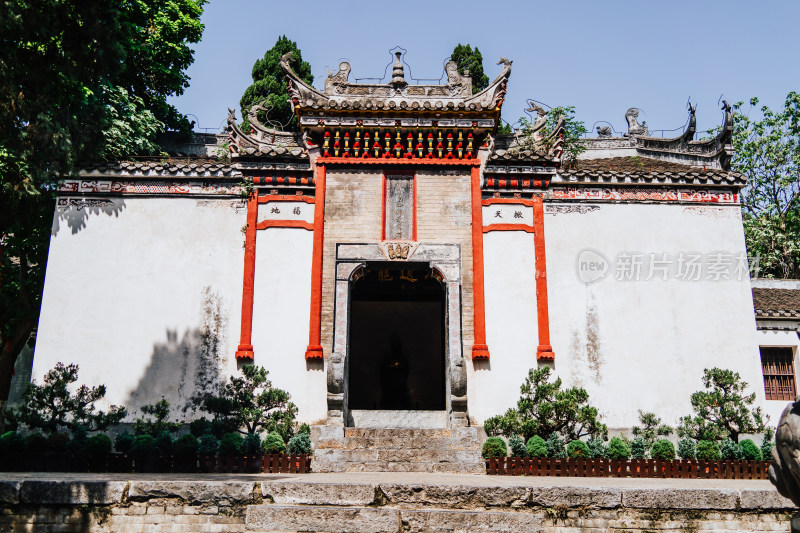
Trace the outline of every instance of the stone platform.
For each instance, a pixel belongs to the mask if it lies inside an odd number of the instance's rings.
[[[0,532],[188,532],[393,532],[473,531],[598,533],[604,531],[690,531],[696,533],[732,531],[788,531],[791,502],[779,496],[767,481],[546,478],[416,473],[367,473],[280,475],[218,475],[8,474],[0,474]]]

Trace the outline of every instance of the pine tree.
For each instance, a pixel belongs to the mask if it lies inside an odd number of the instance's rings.
[[[451,55],[451,60],[455,62],[458,68],[459,74],[464,75],[467,70],[472,80],[472,90],[473,94],[477,93],[489,86],[489,79],[484,72],[482,55],[477,46],[473,49],[470,44],[464,45],[459,43],[454,49]]]

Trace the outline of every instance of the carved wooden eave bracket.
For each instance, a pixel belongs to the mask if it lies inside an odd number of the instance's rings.
[[[257,118],[257,113],[266,109],[260,104],[250,108],[248,115],[251,131],[246,134],[236,122],[235,110],[229,109],[227,124],[230,158],[265,157],[295,160],[308,160],[308,149],[302,135],[295,132],[286,132],[264,126]]]

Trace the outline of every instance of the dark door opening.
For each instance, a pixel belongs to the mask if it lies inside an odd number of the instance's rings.
[[[349,335],[349,408],[356,410],[445,410],[445,298],[443,285],[429,266],[421,263],[403,263],[401,268],[395,263],[371,263],[362,270],[362,276],[352,283]]]

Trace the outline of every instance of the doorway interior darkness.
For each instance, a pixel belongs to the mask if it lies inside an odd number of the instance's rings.
[[[349,408],[359,410],[445,410],[445,375],[445,292],[440,277],[427,263],[403,263],[402,268],[396,263],[369,263],[357,274],[352,286],[349,331]]]

